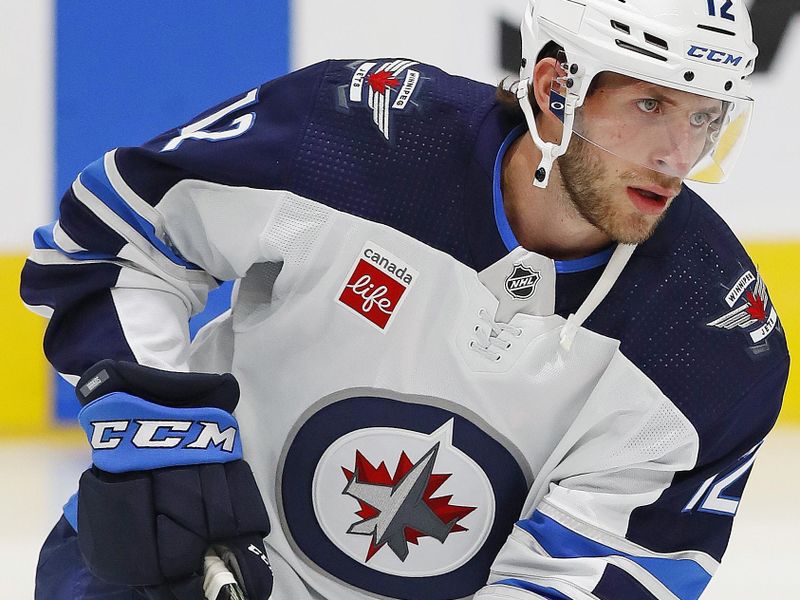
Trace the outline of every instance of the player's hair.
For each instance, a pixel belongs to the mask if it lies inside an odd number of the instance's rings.
[[[496,91],[496,98],[503,109],[511,113],[522,115],[522,110],[515,94],[506,88],[506,82],[508,78],[504,78],[497,86]],[[563,49],[560,45],[552,41],[546,44],[536,59],[537,63],[542,60],[548,58],[558,58]],[[542,112],[536,102],[533,94],[529,94],[528,97],[535,116]]]

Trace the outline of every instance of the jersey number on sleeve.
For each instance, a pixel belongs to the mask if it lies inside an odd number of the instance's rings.
[[[232,121],[229,128],[211,131],[206,129],[217,124],[233,112],[257,102],[258,87],[247,93],[243,98],[194,123],[188,125],[180,130],[179,135],[173,138],[162,148],[161,152],[174,150],[180,146],[183,141],[190,139],[213,141],[226,140],[240,136],[252,127],[256,116],[254,112],[238,117]]]
[[[731,470],[722,472],[707,479],[699,488],[682,512],[690,512],[696,509],[701,512],[732,516],[736,515],[741,498],[730,497],[723,495],[726,490],[731,487],[750,470],[755,460],[757,451],[762,444],[759,444],[742,457]]]

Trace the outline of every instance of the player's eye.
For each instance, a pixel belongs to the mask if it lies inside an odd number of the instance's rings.
[[[700,112],[698,113],[693,113],[690,118],[690,122],[692,126],[697,127],[707,126],[713,122],[719,116],[704,112]]]
[[[659,101],[651,98],[650,98],[637,101],[638,108],[644,112],[649,113],[656,113],[660,105]]]

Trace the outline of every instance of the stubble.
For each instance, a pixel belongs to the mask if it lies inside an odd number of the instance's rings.
[[[605,151],[584,140],[579,135],[574,135],[568,152],[558,160],[563,187],[573,207],[584,220],[604,233],[615,242],[629,244],[640,244],[650,238],[657,227],[666,215],[668,208],[656,217],[649,217],[632,208],[627,198],[614,198],[623,194],[627,184],[641,184],[643,177],[632,170],[613,174],[605,167],[599,154]],[[662,185],[674,187],[674,179],[659,177],[654,173],[651,179]]]

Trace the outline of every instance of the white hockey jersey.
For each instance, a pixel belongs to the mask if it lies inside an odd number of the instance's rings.
[[[687,599],[699,597],[724,554],[736,508],[759,445],[776,419],[789,367],[784,334],[762,280],[731,232],[702,200],[685,187],[652,239],[635,250],[619,277],[602,276],[627,251],[613,248],[577,261],[555,261],[519,247],[503,211],[499,166],[510,143],[525,132],[520,115],[508,114],[494,99],[493,89],[410,60],[324,62],[260,86],[137,148],[118,148],[86,168],[63,198],[59,221],[36,231],[36,248],[25,267],[22,294],[26,304],[52,318],[44,341],[48,358],[71,381],[97,360],[109,357],[167,369],[234,372],[243,391],[238,413],[245,453],[263,493],[274,528],[266,542],[276,573],[276,600],[361,599]],[[190,346],[187,322],[204,307],[208,292],[225,280],[236,280],[230,309],[202,329]],[[584,304],[594,286],[608,295]]]

